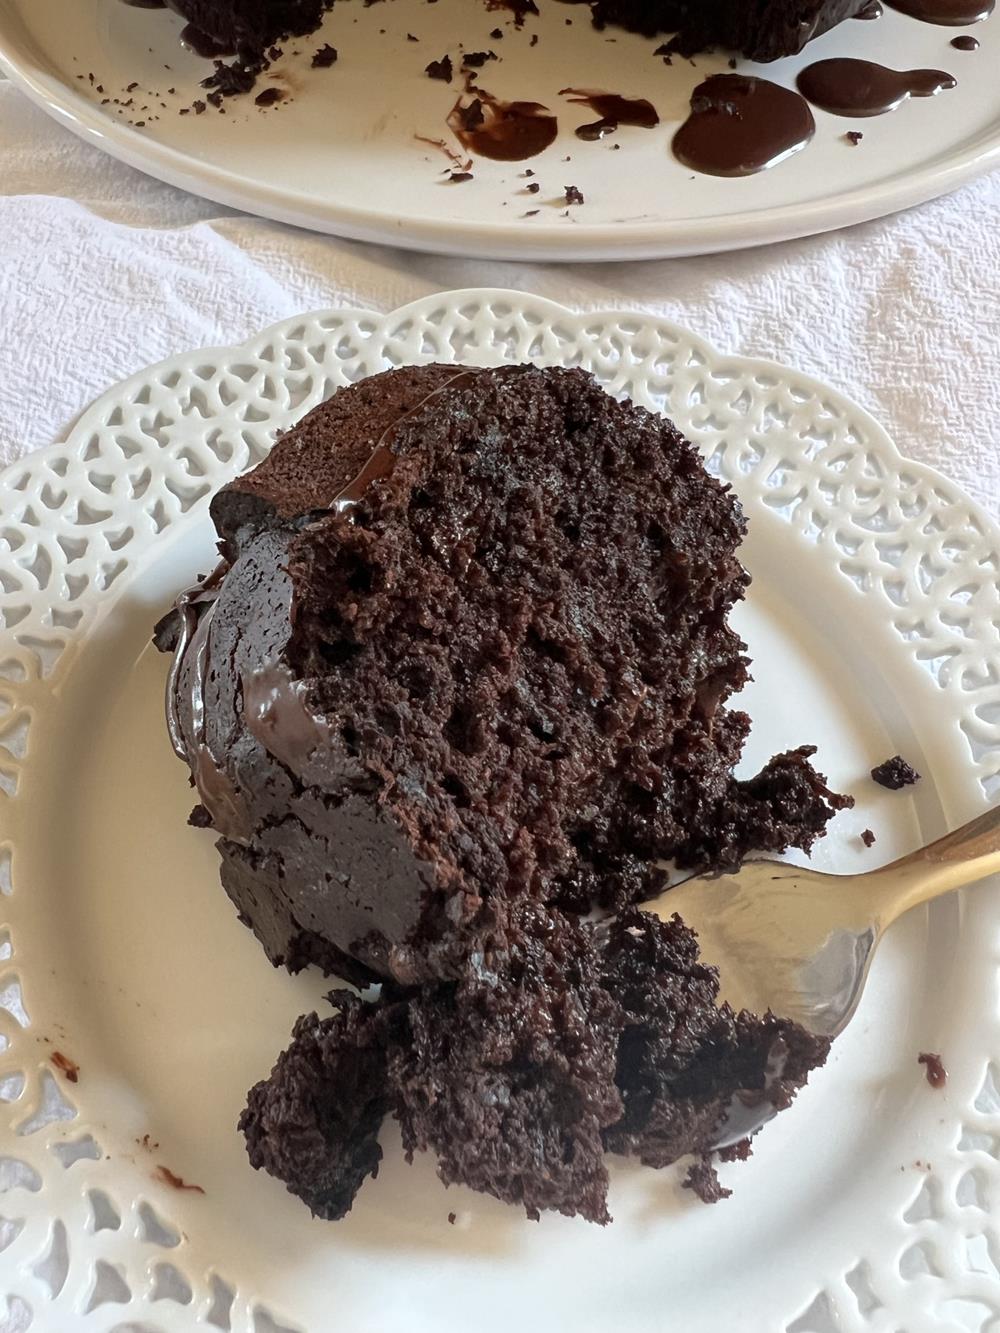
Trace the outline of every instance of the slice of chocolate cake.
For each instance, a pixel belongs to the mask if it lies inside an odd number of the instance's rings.
[[[387,372],[337,393],[281,439],[265,464],[221,490],[211,505],[224,563],[159,626],[158,643],[176,651],[167,698],[173,740],[201,795],[193,822],[216,827],[226,890],[274,963],[297,969],[312,962],[351,982],[385,981],[381,1005],[308,1023],[268,1083],[254,1092],[245,1122],[251,1153],[329,1216],[343,1211],[371,1156],[372,1124],[391,1105],[410,1148],[434,1147],[444,1175],[511,1200],[604,1219],[603,1145],[659,1163],[708,1146],[732,1096],[770,1081],[783,1099],[825,1051],[785,1026],[716,1008],[713,974],[697,965],[690,933],[635,920],[606,939],[581,921],[595,907],[620,911],[657,890],[659,859],[697,868],[733,869],[747,851],[808,848],[844,799],[831,794],[802,749],[779,756],[748,782],[732,776],[750,721],[725,702],[747,679],[745,648],[725,619],[749,581],[735,554],[745,527],[738,504],[670,423],[607,395],[584,371],[431,366]],[[773,1074],[777,1038],[790,1056],[783,1076]],[[318,1171],[324,1143],[335,1166]]]

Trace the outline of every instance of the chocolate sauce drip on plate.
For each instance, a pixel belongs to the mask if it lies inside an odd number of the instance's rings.
[[[856,19],[866,21],[872,21],[882,17],[884,11],[881,0],[866,0],[866,3],[852,16]]]
[[[590,141],[597,140],[614,131],[621,125],[653,128],[659,124],[659,116],[654,106],[645,98],[631,98],[618,94],[595,90],[565,88],[560,90],[560,95],[565,96],[573,103],[589,106],[599,117],[597,121],[580,126],[575,131],[577,137]]]
[[[681,162],[696,171],[719,176],[745,176],[773,166],[805,146],[815,133],[815,123],[807,102],[797,93],[762,78],[733,74],[713,75],[695,88],[691,98],[691,113],[673,137],[673,152]]]
[[[942,26],[961,26],[985,20],[995,9],[995,0],[884,0],[891,8],[921,21]]]
[[[495,160],[520,161],[538,155],[555,140],[558,128],[557,120],[544,105],[527,101],[503,101],[478,88],[468,88],[456,103],[448,117],[448,125],[467,151]]]
[[[944,71],[929,69],[896,71],[872,62],[850,58],[832,58],[811,64],[798,74],[797,87],[804,97],[815,106],[836,115],[856,117],[868,117],[883,114],[894,109],[910,97],[928,97],[956,86],[956,79]]]
[[[978,39],[970,35],[961,35],[951,39],[951,46],[958,50],[967,52],[974,51],[979,49],[980,43]]]

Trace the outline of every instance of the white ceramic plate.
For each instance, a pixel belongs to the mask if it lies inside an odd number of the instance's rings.
[[[427,1157],[407,1168],[390,1127],[383,1169],[341,1224],[317,1222],[274,1181],[249,1169],[235,1124],[248,1086],[267,1071],[297,1015],[320,1001],[323,979],[273,971],[221,891],[212,837],[185,826],[192,794],[161,719],[166,661],[149,647],[150,627],[177,591],[213,560],[208,494],[266,452],[277,431],[340,385],[396,364],[442,358],[487,365],[516,360],[589,367],[611,391],[669,413],[703,446],[711,468],[736,486],[752,524],[744,556],[756,580],[738,618],[756,665],[745,701],[755,720],[747,768],[786,746],[812,740],[835,787],[857,794],[857,809],[838,816],[815,856],[821,866],[847,871],[883,862],[983,809],[1000,786],[1000,681],[997,670],[1000,532],[942,477],[901,459],[880,427],[837,392],[785,368],[720,354],[687,332],[632,312],[577,315],[524,294],[469,290],[429,298],[387,316],[345,310],[290,319],[240,347],[186,353],[117,385],[85,414],[68,440],[6,471],[0,485],[0,957],[0,1188],[0,1287],[39,1333],[175,1333],[179,1330],[447,1333],[533,1329],[634,1333],[835,1333],[977,1329],[1000,1316],[996,1220],[1000,1212],[997,973],[998,905],[993,885],[912,914],[889,933],[856,1020],[791,1110],[762,1132],[751,1162],[721,1169],[734,1197],[710,1209],[679,1188],[680,1174],[614,1165],[610,1229],[548,1215],[538,1225],[482,1196],[441,1186]],[[887,793],[867,778],[869,767],[899,750],[926,776],[911,792]],[[940,1051],[950,1073],[946,1091],[931,1090],[916,1056]],[[55,1052],[80,1067],[75,1084],[53,1064]],[[205,1192],[170,1187],[160,1167]],[[879,840],[868,852],[857,835],[869,825]]]
[[[295,99],[264,112],[246,98],[228,104],[225,115],[178,116],[175,109],[199,94],[198,81],[211,67],[178,46],[179,20],[169,13],[127,8],[116,0],[0,0],[0,57],[11,77],[64,124],[132,165],[219,202],[321,231],[440,252],[519,259],[622,259],[726,250],[817,232],[881,215],[943,193],[1000,161],[1000,17],[976,26],[980,51],[961,53],[949,46],[956,29],[924,25],[890,10],[876,22],[848,21],[811,44],[803,55],[757,70],[791,87],[801,66],[827,56],[855,55],[901,68],[930,66],[954,71],[958,88],[868,121],[847,121],[818,111],[816,139],[795,157],[755,177],[732,180],[693,175],[671,157],[669,143],[697,81],[726,66],[722,56],[675,61],[670,69],[651,54],[657,42],[614,30],[594,32],[586,8],[548,3],[518,31],[504,11],[489,11],[477,0],[393,0],[392,6],[339,3],[317,36],[291,44],[302,52],[276,65],[275,78]],[[559,114],[560,136],[545,153],[525,164],[475,161],[470,183],[444,184],[445,156],[414,137],[450,137],[444,122],[457,88],[424,77],[424,66],[462,41],[466,50],[494,49],[503,59],[482,71],[481,84],[499,96],[543,102]],[[595,116],[558,95],[563,87],[600,88],[651,99],[664,122],[655,130],[625,129],[605,142],[583,143],[572,130]],[[145,128],[132,128],[87,80],[90,72],[112,98],[136,81],[134,120],[145,119]],[[311,70],[309,56],[324,39],[340,49],[334,69]],[[558,203],[570,183],[583,191],[586,203],[567,210]],[[536,196],[523,192],[526,165],[543,187]],[[852,148],[842,137],[849,128],[864,130],[863,144]],[[506,35],[498,42],[488,36],[498,23]]]

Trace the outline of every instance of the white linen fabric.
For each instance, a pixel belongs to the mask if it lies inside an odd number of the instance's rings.
[[[622,264],[525,264],[446,258],[330,238],[239,214],[155,181],[83,143],[0,79],[0,463],[63,436],[78,414],[106,388],[144,366],[191,347],[239,343],[277,319],[316,308],[352,305],[384,311],[437,290],[469,286],[511,286],[556,299],[579,310],[624,306],[668,316],[727,351],[777,360],[811,373],[847,392],[879,417],[906,456],[932,464],[957,481],[994,515],[1000,513],[1000,430],[997,407],[1000,347],[1000,173],[900,215],[826,235],[727,255]]]

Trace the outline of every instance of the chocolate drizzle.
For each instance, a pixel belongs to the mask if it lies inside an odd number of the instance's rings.
[[[924,22],[942,26],[961,26],[985,20],[994,12],[995,0],[884,0],[890,7],[908,16]]]
[[[358,505],[372,483],[391,474],[395,464],[396,455],[391,451],[388,443],[402,424],[422,410],[426,404],[448,390],[471,378],[475,372],[464,368],[425,396],[413,407],[396,419],[382,434],[374,449],[359,472],[337,494],[331,502],[330,511],[337,514],[347,514]]]
[[[204,581],[182,592],[175,602],[175,610],[179,618],[179,629],[166,690],[166,711],[168,732],[175,754],[190,764],[202,804],[211,816],[213,825],[223,837],[239,842],[247,842],[249,838],[245,809],[237,791],[211,751],[206,736],[205,687],[207,678],[210,628],[222,582],[230,566],[223,560]],[[193,681],[187,698],[190,705],[192,755],[181,722],[178,695],[181,671],[191,657]]]
[[[956,86],[956,79],[944,71],[929,69],[898,71],[867,61],[849,58],[832,58],[809,65],[798,74],[797,84],[799,91],[814,105],[835,115],[858,117],[868,117],[888,113],[910,97],[928,97]]]
[[[482,89],[467,85],[466,91],[459,97],[447,119],[449,127],[467,150],[480,156],[503,161],[522,161],[539,154],[555,140],[558,129],[558,121],[543,104],[527,101],[503,101]]]
[[[179,621],[179,629],[167,685],[166,700],[166,716],[168,732],[172,747],[179,758],[187,760],[187,751],[176,699],[180,670],[187,653],[194,645],[194,638],[203,621],[209,619],[223,579],[229,567],[224,559],[207,578],[183,591],[175,600],[175,611]],[[209,609],[202,614],[198,608],[207,604]]]
[[[622,95],[603,91],[568,88],[562,88],[559,95],[565,96],[573,103],[589,106],[599,117],[598,121],[580,126],[575,131],[577,137],[591,142],[615,131],[620,125],[653,128],[659,124],[659,116],[653,104],[646,99],[626,97]]]
[[[807,144],[815,132],[815,123],[807,102],[797,93],[762,78],[733,74],[713,75],[696,87],[691,97],[691,113],[673,137],[673,152],[681,162],[696,171],[719,176],[742,176],[752,174],[781,162]]]

